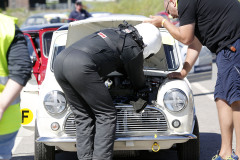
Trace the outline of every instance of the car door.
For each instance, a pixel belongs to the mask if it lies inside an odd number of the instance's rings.
[[[59,28],[48,28],[46,29],[40,30],[39,33],[40,43],[41,59],[41,65],[39,69],[39,74],[37,80],[39,85],[41,85],[43,81],[45,78],[46,70],[48,61],[48,57],[51,43],[53,32]]]
[[[39,69],[41,65],[40,57],[39,56],[37,50],[31,37],[28,33],[24,33],[25,38],[27,42],[28,49],[30,58],[33,64],[32,76],[31,78],[26,85],[22,90],[20,96],[21,96],[21,100],[20,104],[22,116],[22,125],[26,128],[31,130],[34,125],[34,121],[36,113],[36,108],[38,96],[39,89],[36,77],[37,78],[39,74]]]
[[[40,58],[37,50],[32,39],[31,35],[27,34],[29,33],[24,33],[25,38],[27,42],[28,49],[30,58],[33,64],[33,70],[32,72],[36,79],[36,80],[38,79],[39,71],[39,70],[41,66],[41,60]]]

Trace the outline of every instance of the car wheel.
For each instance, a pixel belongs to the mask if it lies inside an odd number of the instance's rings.
[[[177,144],[178,159],[181,160],[199,160],[200,158],[199,159],[200,153],[200,145],[199,141],[200,143],[199,136],[199,129],[197,117],[195,117],[195,125],[194,127],[193,134],[197,136],[197,139],[191,139],[185,143],[181,143]]]
[[[53,146],[48,146],[40,142],[36,142],[36,140],[39,136],[38,129],[37,130],[37,125],[35,125],[35,153],[34,160],[55,160],[55,147]]]

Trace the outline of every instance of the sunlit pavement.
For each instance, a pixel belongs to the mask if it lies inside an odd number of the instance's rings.
[[[213,99],[213,95],[216,78],[216,66],[214,62],[213,67],[213,76],[212,80],[205,81],[192,83],[192,89],[194,94],[196,110],[197,117],[198,117],[200,133],[200,160],[208,160],[212,158],[220,148],[221,139],[216,107]],[[34,132],[21,128],[19,132],[17,137],[15,146],[13,150],[13,158],[10,160],[34,160]],[[176,151],[172,150],[164,150],[157,153],[152,153],[142,152],[141,155],[134,159],[139,160],[155,160],[159,159],[164,160],[177,160],[177,155]],[[56,160],[66,160],[64,159],[73,160],[77,160],[76,153],[61,152],[56,154]],[[127,160],[127,158],[114,158],[114,160]],[[235,149],[235,138],[233,145]],[[133,158],[128,158],[132,160]]]

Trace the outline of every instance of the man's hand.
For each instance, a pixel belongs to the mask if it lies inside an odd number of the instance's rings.
[[[194,37],[195,23],[185,25],[178,27],[177,27],[174,25],[169,21],[163,17],[161,16],[150,16],[150,18],[142,22],[145,23],[150,23],[154,25],[159,28],[164,26],[172,36],[175,39],[181,42],[186,45],[191,45],[189,44],[193,43]],[[163,22],[164,18],[165,20],[163,24]]]
[[[144,110],[144,109],[147,105],[147,101],[144,100],[140,98],[136,101],[130,101],[130,104],[134,105],[133,106],[134,111],[137,113],[139,113]]]
[[[4,112],[10,105],[19,95],[23,87],[24,86],[22,86],[16,82],[10,79],[9,79],[3,91],[0,95],[0,119],[1,121]]]
[[[154,25],[159,28],[162,27],[162,23],[163,19],[166,19],[161,16],[150,16],[150,19],[143,21],[143,23],[150,23]]]
[[[173,72],[167,75],[167,78],[172,79],[183,79],[187,76],[187,72],[184,70],[180,71],[182,72]]]
[[[0,104],[0,121],[1,121],[3,114],[5,110],[2,102],[3,102],[1,99]],[[0,94],[0,97],[1,98],[4,98],[2,97],[1,96]]]
[[[3,103],[1,103],[2,102],[4,101],[1,101],[0,103],[0,122],[1,120],[5,110]],[[2,98],[1,95],[0,98]]]
[[[183,65],[183,68],[181,72],[174,72],[167,75],[168,78],[171,79],[181,79],[185,78],[190,71],[197,59],[201,50],[202,46],[202,45],[199,40],[195,37],[193,42],[192,44],[188,46],[187,55],[185,61]]]

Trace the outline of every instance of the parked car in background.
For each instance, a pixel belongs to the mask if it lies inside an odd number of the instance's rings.
[[[68,23],[68,17],[67,13],[40,13],[33,15],[27,18],[25,22],[23,23],[21,27],[37,25],[45,24],[58,23]]]
[[[113,13],[107,12],[91,12],[89,13],[93,16],[91,17],[103,17],[111,15]]]
[[[26,108],[30,108],[33,114],[33,121],[28,124],[23,125],[24,127],[29,129],[33,129],[35,122],[36,108],[36,104],[38,97],[39,89],[39,85],[41,85],[43,80],[45,76],[48,59],[49,52],[52,38],[53,32],[63,25],[63,23],[57,23],[53,24],[48,24],[31,26],[20,28],[23,33],[27,42],[28,47],[29,55],[33,64],[32,77],[27,84],[23,89],[21,93],[21,101],[20,105],[21,109]]]
[[[58,23],[54,24],[47,24],[31,26],[24,27],[20,28],[24,35],[26,40],[27,40],[29,53],[33,64],[33,73],[39,85],[41,84],[45,76],[45,74],[48,58],[53,32],[63,25],[65,24],[63,23]]]
[[[121,154],[127,154],[135,156],[143,150],[156,151],[163,149],[177,148],[179,160],[199,160],[199,134],[198,123],[195,111],[194,99],[190,84],[186,78],[182,80],[171,80],[166,77],[168,73],[180,71],[183,67],[180,52],[178,41],[174,40],[172,36],[168,33],[166,29],[160,28],[163,43],[159,52],[150,58],[144,60],[144,73],[147,79],[146,84],[150,90],[141,93],[134,91],[131,83],[128,78],[117,72],[110,73],[106,78],[106,82],[112,82],[109,87],[109,91],[111,95],[117,111],[117,116],[116,137],[114,147],[115,152],[121,150]],[[76,151],[76,129],[74,116],[66,100],[64,93],[54,77],[53,68],[54,61],[57,55],[64,49],[83,37],[104,28],[116,27],[125,20],[132,25],[140,24],[147,17],[128,15],[121,16],[111,16],[99,18],[91,18],[84,20],[71,23],[67,26],[63,26],[54,32],[48,58],[49,58],[46,71],[46,75],[41,85],[39,92],[39,97],[36,103],[37,112],[35,130],[35,158],[39,160],[55,160],[55,150],[72,151]],[[140,95],[147,99],[148,104],[142,113],[135,113],[130,103],[133,99],[137,99]]]

